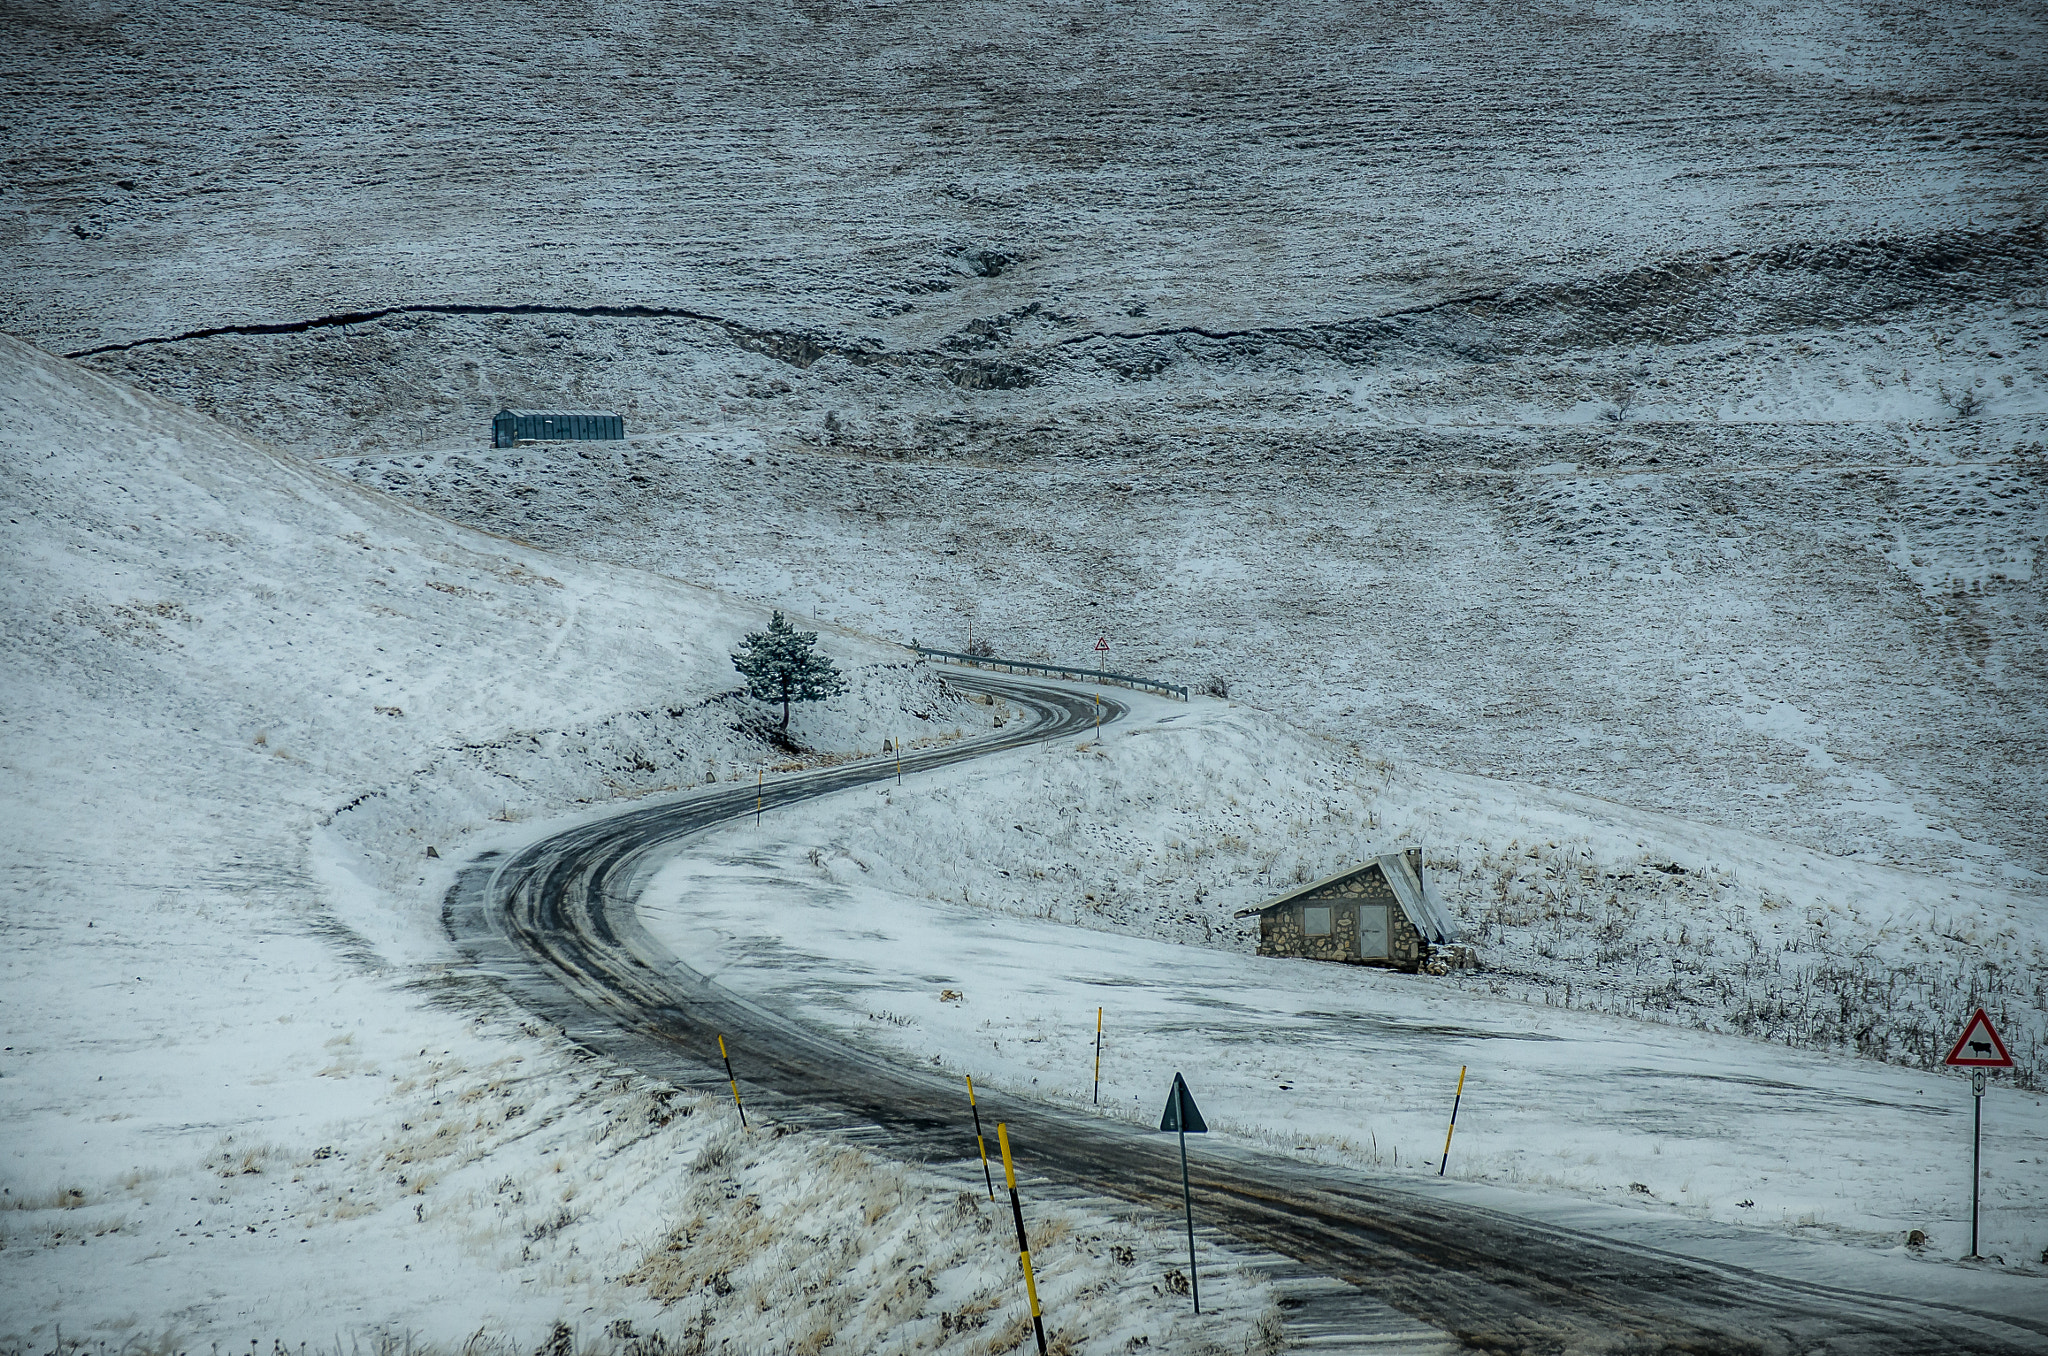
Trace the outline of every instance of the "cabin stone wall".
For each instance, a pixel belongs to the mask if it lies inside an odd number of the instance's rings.
[[[1412,973],[1419,972],[1430,947],[1398,905],[1391,910],[1391,922],[1389,943],[1390,959],[1383,964]]]
[[[1333,908],[1333,930],[1330,936],[1312,938],[1305,934],[1301,908],[1296,906],[1276,910],[1261,917],[1258,955],[1284,956],[1343,961],[1356,961],[1357,941],[1357,921],[1355,911]]]
[[[1400,905],[1376,864],[1260,915],[1257,955],[1305,958],[1389,967],[1409,972],[1419,971],[1428,954],[1429,946]],[[1389,914],[1388,958],[1360,958],[1358,906],[1385,905]],[[1302,909],[1328,905],[1332,910],[1332,934],[1324,937],[1306,936]]]

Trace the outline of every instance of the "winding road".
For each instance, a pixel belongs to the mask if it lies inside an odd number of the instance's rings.
[[[1511,1353],[2012,1353],[2048,1350],[2048,1322],[1981,1316],[1965,1308],[1819,1285],[1629,1244],[1452,1200],[1408,1179],[1329,1171],[1218,1141],[1192,1157],[1193,1185],[1204,1221],[1232,1239],[1351,1285],[1472,1348]],[[756,788],[740,786],[625,811],[553,835],[512,855],[485,855],[465,868],[443,907],[446,929],[472,963],[582,1044],[652,1076],[707,1087],[718,1033],[738,1051],[749,1104],[782,1121],[835,1131],[914,1162],[962,1159],[961,1096],[951,1076],[936,1077],[799,1024],[725,989],[675,959],[641,927],[634,905],[656,869],[692,836],[755,810]],[[1171,1139],[1131,1125],[1023,1102],[1006,1110],[1012,1138],[1029,1169],[1071,1187],[1178,1212],[1181,1170]],[[1036,719],[903,758],[907,774],[1091,729],[1098,713],[1090,693],[969,671],[947,681],[998,696]],[[767,812],[895,776],[893,761],[873,760],[780,779],[759,793]],[[1105,722],[1127,714],[1122,702],[1102,697]]]

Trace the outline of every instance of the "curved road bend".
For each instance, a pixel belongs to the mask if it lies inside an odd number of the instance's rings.
[[[1190,1162],[1205,1225],[1352,1285],[1477,1348],[1497,1352],[1872,1353],[2033,1353],[2048,1347],[2048,1325],[2031,1330],[1955,1308],[1806,1283],[1707,1263],[1437,1198],[1400,1180],[1320,1169],[1218,1142]],[[955,1083],[803,1026],[730,992],[675,959],[640,927],[633,905],[656,867],[690,836],[753,811],[756,789],[742,786],[625,812],[557,834],[508,857],[489,855],[466,867],[444,905],[444,921],[459,949],[530,1008],[588,1047],[666,1081],[706,1082],[719,1032],[737,1049],[749,1103],[782,1120],[836,1131],[913,1162],[962,1158],[961,1097]],[[1035,1170],[1087,1191],[1179,1211],[1179,1165],[1171,1139],[1125,1124],[1021,1101],[1006,1117]],[[1037,717],[986,736],[904,757],[906,774],[1092,729],[1097,713],[1090,695],[975,671],[947,675],[956,684],[996,694]],[[878,759],[786,778],[761,790],[766,810],[894,777],[894,762]],[[1104,722],[1126,715],[1122,703],[1103,697]]]

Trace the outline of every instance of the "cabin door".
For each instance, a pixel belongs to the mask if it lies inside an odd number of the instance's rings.
[[[1360,905],[1357,910],[1359,958],[1369,960],[1382,960],[1390,957],[1389,917],[1388,907],[1384,905]]]

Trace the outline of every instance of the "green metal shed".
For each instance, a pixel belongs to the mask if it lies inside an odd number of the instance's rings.
[[[606,440],[624,438],[623,418],[619,414],[591,411],[504,410],[498,412],[492,419],[492,441],[494,447],[505,448],[526,441]]]

